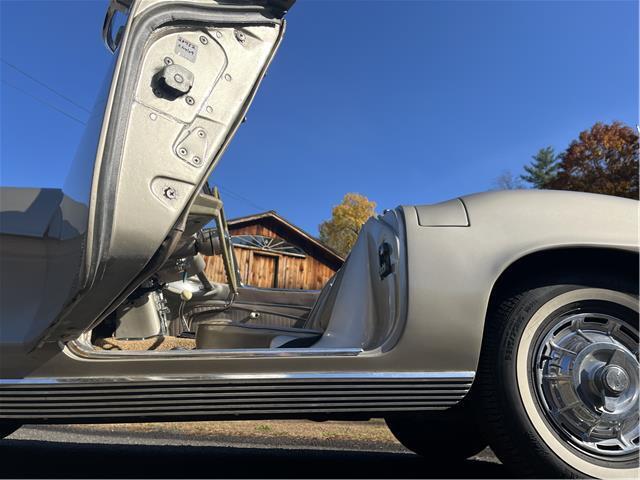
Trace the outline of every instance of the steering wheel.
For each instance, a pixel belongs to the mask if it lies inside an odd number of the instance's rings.
[[[221,205],[216,217],[217,232],[222,252],[223,263],[231,291],[234,295],[238,293],[238,285],[237,272],[235,262],[235,257],[233,254],[233,248],[228,230],[223,204],[221,200],[218,188],[214,186],[213,196],[220,201]]]

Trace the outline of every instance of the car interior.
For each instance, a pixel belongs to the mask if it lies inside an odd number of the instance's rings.
[[[148,280],[142,284],[102,321],[75,341],[75,346],[95,354],[115,355],[135,352],[139,354],[193,353],[256,350],[281,352],[285,349],[337,349],[371,350],[379,347],[390,335],[397,322],[399,282],[397,238],[391,226],[380,219],[371,219],[365,226],[354,248],[343,266],[320,291],[254,287],[242,284],[219,193],[206,184],[190,210],[186,227],[181,239],[168,261]],[[227,283],[213,283],[205,274],[205,256],[221,255]],[[202,229],[214,220],[216,229]]]

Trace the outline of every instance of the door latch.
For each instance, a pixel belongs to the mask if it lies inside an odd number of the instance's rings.
[[[165,65],[163,69],[158,72],[153,78],[152,83],[153,92],[157,97],[164,98],[168,100],[174,100],[183,95],[187,94],[191,89],[193,85],[194,79],[193,73],[183,66],[173,63]]]
[[[390,244],[385,242],[380,245],[378,250],[379,262],[379,274],[381,279],[383,279],[393,272],[393,265],[391,259],[392,248]]]

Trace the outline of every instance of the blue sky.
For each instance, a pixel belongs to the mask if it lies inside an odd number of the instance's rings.
[[[489,188],[504,169],[518,172],[539,148],[550,145],[562,151],[577,134],[597,121],[619,120],[634,126],[638,121],[638,4],[634,1],[485,1],[463,2],[409,1],[299,0],[288,16],[287,36],[244,123],[211,180],[222,186],[230,218],[270,208],[312,233],[346,192],[360,192],[378,203],[378,211],[401,204],[430,203]],[[0,185],[61,187],[89,114],[83,109],[91,107],[112,59],[101,43],[100,32],[107,1],[0,1],[1,98]],[[7,65],[11,64],[73,100],[73,104]]]

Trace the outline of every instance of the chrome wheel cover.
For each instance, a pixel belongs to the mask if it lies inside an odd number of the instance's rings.
[[[625,458],[638,453],[638,439],[640,431],[638,403],[639,399],[640,367],[638,356],[638,331],[619,318],[601,313],[587,313],[581,312],[561,315],[552,321],[541,331],[532,358],[533,376],[538,403],[548,421],[557,433],[580,451],[588,455],[608,459]]]

